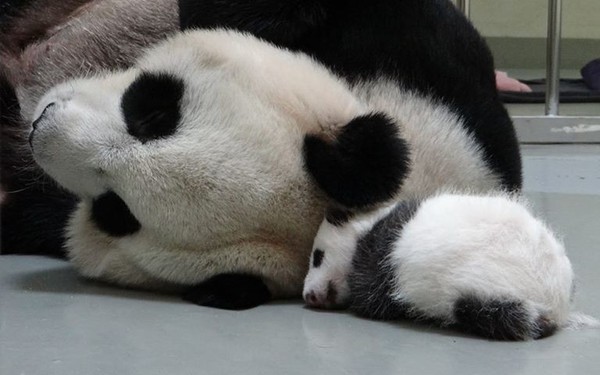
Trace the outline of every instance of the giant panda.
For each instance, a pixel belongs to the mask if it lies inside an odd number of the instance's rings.
[[[29,140],[35,160],[55,181],[82,199],[68,224],[66,248],[70,259],[82,275],[131,287],[179,291],[193,303],[231,309],[249,308],[270,299],[300,295],[313,240],[326,207],[331,201],[357,209],[375,207],[389,200],[428,196],[444,186],[481,193],[504,187],[503,178],[487,164],[483,148],[458,115],[433,96],[407,89],[382,76],[349,83],[306,54],[282,49],[248,34],[219,29],[184,32],[149,50],[131,69],[66,82],[51,89],[38,103]]]
[[[180,1],[180,21],[182,28],[225,28],[245,31],[259,38],[228,52],[230,34],[215,48],[251,79],[251,73],[240,66],[242,59],[255,68],[276,65],[291,69],[252,88],[282,96],[266,106],[277,112],[285,110],[296,122],[315,111],[325,117],[313,116],[319,130],[310,127],[286,136],[286,151],[299,157],[284,168],[285,157],[263,160],[267,151],[257,152],[251,142],[240,151],[230,146],[226,152],[263,161],[250,186],[262,181],[279,181],[275,176],[285,177],[282,192],[274,195],[266,186],[256,193],[250,187],[226,189],[218,204],[199,210],[191,217],[206,226],[205,231],[180,225],[191,220],[179,206],[187,199],[159,200],[150,192],[171,186],[174,193],[195,179],[189,177],[167,183],[156,176],[168,179],[189,168],[166,168],[152,178],[158,184],[152,190],[144,183],[135,190],[144,197],[145,214],[151,212],[155,218],[153,225],[107,182],[104,167],[89,175],[78,170],[82,159],[53,166],[42,153],[35,160],[62,185],[82,198],[67,228],[67,250],[75,265],[87,276],[138,287],[187,290],[186,298],[197,303],[229,308],[251,307],[273,297],[299,295],[310,247],[324,208],[332,200],[351,207],[375,206],[388,199],[404,196],[428,196],[442,184],[482,191],[499,188],[519,190],[521,182],[520,157],[513,127],[495,92],[492,57],[482,39],[463,16],[447,1],[379,1],[370,3],[355,1],[274,1],[248,2]],[[225,69],[219,64],[186,65],[183,56],[206,48],[185,33],[150,51],[127,73],[70,81],[50,91],[33,111],[23,111],[39,130],[62,107],[49,104],[77,86],[100,97],[85,103],[91,113],[109,106],[113,114],[122,102],[132,103],[143,114],[144,101],[167,112],[193,112],[197,105],[189,106],[181,92],[193,82],[190,72]],[[214,114],[214,121],[244,124],[255,115],[240,103],[260,95],[234,89],[230,103],[238,112],[223,111]],[[177,238],[177,257],[160,245],[171,237],[163,233],[142,246],[147,251],[142,251],[130,241],[158,228],[167,229],[166,222],[172,223]],[[183,115],[154,115],[136,122],[167,124],[160,139],[193,120]],[[136,73],[154,58],[166,71],[176,71],[174,85],[163,76],[138,80]],[[338,98],[351,97],[357,107],[322,109],[330,98],[324,88],[336,86],[346,93]],[[213,200],[230,181],[247,181],[235,174],[213,186]],[[250,131],[270,148],[282,140]],[[82,128],[84,112],[72,117],[70,131]],[[254,234],[255,239],[236,242],[245,229]],[[34,151],[42,133],[36,129],[30,138]],[[273,219],[268,225],[257,218],[267,210]],[[282,55],[286,63],[269,64],[270,57]],[[274,241],[271,235],[283,229],[285,241]],[[311,58],[280,50],[269,44],[306,54]],[[137,92],[161,92],[135,99]],[[197,251],[199,237],[204,248],[219,250]],[[257,62],[251,58],[264,54],[269,57]],[[177,43],[185,45],[173,53],[170,49]],[[193,171],[214,174],[221,169]],[[139,141],[150,146],[159,140]],[[309,95],[296,85],[311,89]],[[305,69],[290,68],[304,63]],[[67,142],[70,151],[78,149]],[[193,142],[181,142],[191,148]],[[102,116],[90,120],[101,122]]]
[[[341,211],[345,214],[330,215],[323,220],[314,242],[309,271],[305,280],[303,295],[307,305],[317,308],[334,309],[348,308],[360,316],[384,320],[414,319],[454,328],[490,339],[505,340],[539,339],[549,336],[560,328],[598,327],[598,321],[585,315],[571,311],[574,287],[574,273],[563,244],[546,224],[532,214],[525,199],[519,195],[494,192],[476,195],[466,192],[442,191],[422,200],[414,199],[394,202],[374,210],[358,212]]]

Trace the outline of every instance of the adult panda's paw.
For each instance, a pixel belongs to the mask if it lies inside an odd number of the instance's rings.
[[[213,277],[203,282],[188,289],[183,295],[183,299],[198,305],[229,310],[242,310],[252,308],[268,302],[271,298],[271,293],[261,278],[257,276],[242,274],[222,274]]]
[[[304,155],[306,168],[319,186],[333,199],[349,208],[362,208],[382,203],[391,199],[398,193],[410,169],[409,146],[399,134],[397,125],[383,113],[374,113],[357,117],[344,126],[333,142],[321,138],[317,135],[307,135],[304,144]]]

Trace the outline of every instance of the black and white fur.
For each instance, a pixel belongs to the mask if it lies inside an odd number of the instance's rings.
[[[520,157],[512,124],[495,91],[492,57],[481,37],[449,1],[267,1],[180,1],[182,27],[219,27],[248,31],[248,35],[219,29],[182,33],[149,50],[127,70],[68,81],[49,90],[39,101],[35,110],[23,115],[35,125],[30,139],[35,159],[50,176],[81,199],[66,228],[68,256],[83,275],[124,285],[155,289],[194,286],[185,297],[197,303],[229,308],[248,307],[270,298],[300,295],[314,234],[330,198],[350,208],[372,207],[388,200],[422,198],[444,187],[481,193],[500,188],[519,190],[521,183]],[[243,287],[250,281],[255,299],[247,299]]]
[[[225,2],[217,0],[179,0],[181,29],[224,27],[247,31],[278,46],[306,53],[352,84],[373,83],[382,84],[386,82],[404,92],[410,92],[429,99],[434,105],[447,108],[460,121],[460,126],[474,142],[486,167],[499,179],[499,183],[508,190],[520,189],[521,183],[521,162],[515,134],[511,121],[497,94],[492,55],[483,39],[458,9],[449,0],[234,0]],[[343,184],[340,174],[321,169],[317,166],[310,171],[319,176],[330,175],[329,179],[317,177],[317,182],[335,199],[341,198],[329,186]],[[378,95],[378,90],[365,87],[363,96]],[[387,98],[400,106],[405,98]],[[434,147],[453,147],[445,142],[441,140]],[[429,158],[437,158],[433,149],[426,153]],[[344,189],[349,189],[355,184],[348,184]]]
[[[314,243],[310,267],[304,286],[304,298],[309,306],[324,308],[349,308],[359,315],[375,319],[394,320],[407,318],[432,321],[444,326],[453,326],[465,331],[491,339],[508,340],[538,339],[550,335],[558,328],[570,325],[597,325],[596,321],[588,317],[570,312],[573,287],[573,270],[562,243],[543,222],[533,216],[522,198],[501,194],[482,195],[440,194],[421,201],[406,201],[370,212],[358,214],[345,221],[324,219]]]

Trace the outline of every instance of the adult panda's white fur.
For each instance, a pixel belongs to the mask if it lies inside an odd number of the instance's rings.
[[[323,221],[314,243],[310,269],[305,281],[304,298],[310,306],[331,308],[348,306],[360,315],[380,319],[412,318],[433,321],[445,326],[453,326],[490,338],[519,340],[546,337],[559,327],[581,324],[581,315],[570,315],[573,286],[573,270],[562,243],[543,222],[533,216],[522,198],[497,193],[489,195],[440,194],[421,201],[406,201],[353,217],[346,222]],[[598,325],[593,319],[587,318],[587,325]]]
[[[477,142],[464,128],[461,119],[442,103],[414,92],[405,91],[393,83],[378,77],[350,85],[305,55],[280,49],[249,35],[229,31],[217,30],[188,32],[176,36],[148,51],[133,68],[92,78],[69,81],[50,90],[40,101],[33,117],[38,119],[30,140],[36,162],[57,181],[82,199],[68,226],[67,250],[73,263],[84,276],[135,287],[158,288],[197,284],[219,274],[240,273],[260,276],[274,297],[300,295],[308,256],[325,206],[330,203],[305,168],[303,149],[305,136],[325,142],[326,147],[336,147],[339,135],[358,131],[353,143],[365,140],[373,145],[385,145],[395,140],[405,142],[409,150],[402,161],[402,188],[394,199],[420,198],[445,187],[483,192],[500,187],[500,179],[486,166]],[[156,82],[166,79],[171,84],[185,88],[178,104],[179,120],[173,134],[145,142],[130,134],[123,112],[123,97],[148,77]],[[133,222],[134,230],[112,235],[104,232],[91,219],[96,204],[106,198]],[[148,100],[162,100],[166,92],[133,92]],[[392,135],[383,137],[369,131],[392,126]],[[359,119],[364,123],[356,129],[345,125]],[[356,157],[368,159],[369,155],[360,154]]]

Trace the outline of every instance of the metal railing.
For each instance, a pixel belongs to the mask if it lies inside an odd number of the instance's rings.
[[[459,9],[465,14],[467,18],[470,18],[470,0],[456,0],[456,4]]]
[[[545,110],[544,115],[532,116],[513,116],[513,121],[521,142],[526,143],[600,143],[600,116],[559,116],[560,51],[562,19],[562,0],[548,0],[547,49]],[[470,18],[470,0],[456,0],[457,7],[463,11],[468,18]]]
[[[562,20],[562,0],[549,0],[548,12],[547,35],[547,51],[546,74],[546,92],[545,115],[550,116],[557,116],[559,112],[559,92],[560,70],[560,48]]]

